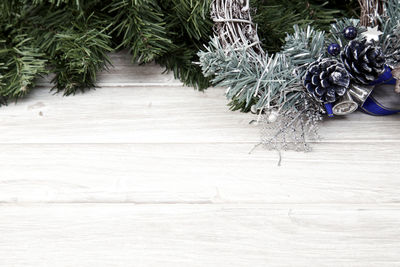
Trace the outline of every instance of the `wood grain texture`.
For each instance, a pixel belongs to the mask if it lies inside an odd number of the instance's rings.
[[[49,77],[45,77],[27,98],[0,109],[0,267],[115,266],[219,266],[400,266],[400,116],[373,117],[358,112],[345,117],[326,120],[320,127],[321,140],[314,140],[312,153],[283,152],[281,167],[278,153],[260,148],[248,154],[260,139],[259,127],[249,123],[255,115],[229,111],[223,88],[211,88],[202,93],[185,87],[170,74],[162,74],[163,69],[153,64],[142,66],[132,65],[126,52],[111,55],[115,67],[99,76],[99,89],[69,97],[50,93]]]
[[[7,107],[1,110],[0,122],[2,126],[2,133],[0,137],[0,143],[174,143],[259,142],[260,136],[258,126],[249,125],[250,120],[257,119],[255,115],[229,111],[226,105],[227,101],[224,96],[222,88],[211,88],[204,92],[198,92],[186,87],[169,87],[165,88],[159,87],[107,87],[68,97],[50,94],[48,89],[44,88],[35,90],[29,97]],[[349,116],[326,120],[321,126],[320,134],[323,142],[387,142],[400,141],[400,115],[381,117],[375,117],[360,113],[356,113]]]
[[[99,76],[96,85],[100,87],[115,86],[124,87],[129,86],[133,86],[137,87],[153,85],[158,86],[160,85],[164,87],[173,86],[178,86],[183,84],[178,80],[176,80],[171,72],[165,72],[165,69],[159,66],[154,63],[150,63],[143,65],[132,64],[131,60],[131,56],[127,54],[127,51],[120,51],[122,52],[110,54],[110,59],[114,65],[107,70],[102,72]],[[48,87],[54,75],[50,75],[38,81],[37,85],[41,87]]]
[[[315,145],[315,151],[310,153],[284,152],[282,166],[278,166],[278,156],[276,152],[259,149],[252,154],[248,153],[253,145],[246,144],[30,144],[2,145],[0,152],[0,187],[2,191],[0,195],[0,202],[14,203],[27,202],[117,202],[140,203],[307,203],[399,203],[400,179],[395,178],[400,171],[400,148],[397,143],[367,144],[347,144],[323,143]]]
[[[398,205],[377,206],[373,205],[317,205],[313,206],[293,205],[279,205],[267,207],[263,205],[145,205],[117,204],[66,204],[64,205],[48,205],[0,206],[0,230],[2,234],[0,240],[0,260],[3,266],[129,266],[145,267],[150,266],[322,266],[398,266],[400,249],[399,237],[400,212]]]

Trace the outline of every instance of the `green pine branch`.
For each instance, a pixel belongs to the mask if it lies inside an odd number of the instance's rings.
[[[172,41],[168,38],[165,26],[164,15],[156,0],[133,0],[129,1],[122,0],[118,1],[113,1],[106,7],[103,9],[114,19],[112,33],[116,34],[121,41],[117,48],[129,48],[134,60],[135,60],[141,63],[147,63],[167,53],[170,48],[173,47]]]
[[[41,6],[31,7],[25,26],[25,31],[30,32],[32,36],[36,36],[35,43],[38,48],[44,53],[48,59],[50,71],[55,73],[54,84],[54,89],[58,92],[63,91],[65,95],[73,94],[77,91],[83,91],[95,87],[97,72],[105,68],[110,64],[107,53],[113,50],[111,46],[111,38],[107,32],[111,25],[107,25],[107,17],[91,14],[87,14],[68,5],[61,7],[52,6],[46,10],[42,4]]]
[[[40,53],[36,48],[32,46],[32,40],[22,35],[14,38],[13,42],[9,42],[1,41],[0,58],[0,95],[2,99],[16,99],[27,94],[31,88],[35,86],[35,79],[39,76],[46,73],[46,61],[44,58],[44,54]]]
[[[54,67],[53,71],[56,75],[53,81],[55,84],[55,88],[58,92],[63,90],[65,95],[74,94],[77,90],[82,91],[86,89],[95,87],[96,78],[99,71],[107,67],[110,63],[107,53],[112,51],[110,37],[104,33],[105,29],[93,27],[93,23],[83,26],[76,23],[72,29],[64,29],[64,31],[56,34],[55,39],[56,44],[55,49],[50,55],[52,63]]]
[[[336,18],[349,15],[355,15],[358,4],[357,0],[346,1],[346,3],[335,0],[251,0],[251,5],[255,9],[254,20],[258,25],[258,32],[265,50],[271,53],[280,51],[285,41],[286,33],[293,33],[293,25],[305,26],[310,25],[320,30],[327,31]]]
[[[166,27],[168,36],[172,41],[175,46],[170,49],[168,53],[156,59],[156,62],[165,67],[167,71],[173,71],[175,78],[179,79],[186,85],[194,87],[200,90],[207,89],[210,85],[210,78],[204,77],[199,66],[193,63],[199,61],[197,53],[208,40],[212,33],[212,22],[209,15],[210,11],[211,0],[198,1],[188,0],[160,0],[160,5],[165,15]]]

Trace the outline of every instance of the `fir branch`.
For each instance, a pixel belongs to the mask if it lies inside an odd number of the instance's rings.
[[[130,1],[120,0],[118,1],[113,1],[104,9],[114,18],[113,29],[110,33],[115,33],[121,40],[121,41],[117,48],[129,48],[134,60],[144,63],[152,61],[157,58],[168,52],[169,49],[174,46],[172,42],[167,35],[165,26],[164,15],[156,0],[132,0]]]
[[[259,25],[258,30],[264,49],[271,53],[280,51],[283,44],[286,33],[293,34],[293,25],[297,24],[301,27],[310,25],[320,30],[328,30],[330,25],[335,18],[350,14],[354,15],[354,10],[358,5],[357,1],[346,1],[346,3],[333,0],[328,1],[324,0],[251,0],[251,6],[254,7],[255,17],[255,22]]]
[[[252,50],[247,50],[223,49],[218,39],[214,38],[209,44],[205,51],[199,52],[200,64],[205,76],[215,76],[212,80],[214,85],[229,88],[226,93],[228,98],[234,100],[231,104],[233,109],[247,110],[253,102],[256,109],[268,109],[281,106],[283,101],[283,96],[282,92],[296,82],[296,78],[293,74],[294,70],[294,66],[286,55],[278,53],[272,56],[258,55]]]
[[[283,47],[282,53],[283,53],[291,59],[291,63],[296,67],[296,71],[299,80],[303,77],[305,70],[309,64],[316,60],[321,56],[326,55],[325,44],[325,32],[316,30],[312,27],[308,26],[305,28],[301,28],[297,25],[292,26],[294,30],[293,34],[287,34],[285,39],[286,43]]]
[[[252,49],[245,49],[241,50],[230,48],[224,48],[218,38],[214,38],[209,44],[205,51],[199,53],[203,74],[207,77],[215,76],[212,80],[214,85],[227,87],[227,97],[232,100],[231,105],[233,110],[240,109],[247,112],[252,104],[258,109],[272,109],[270,108],[285,109],[290,108],[295,105],[296,101],[301,95],[290,89],[300,81],[308,65],[322,55],[325,50],[325,45],[324,32],[317,31],[309,26],[305,29],[299,28],[296,24],[293,34],[287,34],[286,43],[281,53],[277,53],[269,56],[263,54],[259,55]]]
[[[85,89],[95,87],[95,83],[98,72],[111,64],[107,55],[108,52],[112,51],[110,37],[104,33],[107,28],[97,27],[92,23],[89,22],[83,26],[76,23],[72,29],[67,29],[55,35],[56,49],[50,54],[54,67],[54,71],[56,75],[53,81],[55,82],[55,88],[58,92],[63,90],[65,95],[74,94],[77,90],[84,91]]]
[[[199,66],[194,64],[193,62],[198,60],[197,56],[198,55],[194,54],[195,48],[183,45],[181,46],[170,50],[168,54],[158,58],[156,60],[157,63],[166,68],[166,72],[171,71],[173,72],[175,78],[180,80],[186,85],[191,86],[197,89],[202,90],[210,86],[210,78],[204,77]]]
[[[78,9],[80,9],[82,0],[34,0],[30,1],[28,0],[24,0],[25,4],[27,4],[31,1],[33,5],[40,5],[45,3],[49,3],[58,7],[64,4],[70,4]]]
[[[212,22],[209,18],[209,8],[211,4],[211,0],[198,1],[186,0],[160,0],[160,6],[165,16],[166,26],[168,33],[178,37],[182,37],[186,40],[196,40],[198,41],[204,39],[210,31],[212,26]]]
[[[336,43],[343,47],[350,41],[344,37],[343,33],[346,27],[352,26],[358,29],[357,39],[361,39],[363,38],[362,33],[366,31],[365,27],[360,25],[360,21],[361,20],[357,19],[342,18],[340,19],[335,20],[335,23],[331,24],[328,37],[327,40],[327,44],[334,43]]]
[[[384,5],[384,14],[378,18],[380,23],[380,27],[383,33],[380,39],[383,50],[387,57],[387,63],[393,67],[397,67],[400,62],[400,4],[399,0],[387,0]]]
[[[5,43],[3,40],[0,51],[0,67],[1,65],[0,74],[1,78],[0,95],[3,99],[7,98],[16,99],[25,95],[35,84],[35,80],[38,76],[46,73],[45,67],[46,61],[44,58],[44,54],[40,53],[36,48],[32,46],[32,40],[23,35],[15,37],[13,41],[14,45]]]
[[[165,67],[167,71],[173,71],[175,78],[180,79],[185,85],[192,86],[200,90],[202,90],[210,86],[210,79],[203,76],[199,66],[192,63],[198,61],[197,51],[201,49],[203,43],[206,43],[211,33],[212,23],[209,17],[209,8],[212,0],[199,1],[185,0],[161,0],[160,5],[162,10],[165,15],[166,27],[168,38],[175,44],[169,49],[168,53],[156,58],[156,62]]]
[[[381,27],[383,32],[382,39],[384,40],[393,33],[395,32],[398,27],[400,19],[400,4],[399,0],[386,0],[384,6],[384,13],[380,18]]]
[[[215,27],[217,36],[209,44],[205,51],[199,53],[200,61],[204,75],[208,77],[214,77],[211,82],[215,85],[228,87],[227,97],[232,100],[230,104],[232,109],[237,110],[248,111],[252,105],[259,110],[275,108],[279,110],[284,110],[292,108],[302,96],[301,92],[290,90],[294,86],[298,86],[308,65],[327,53],[326,48],[325,32],[316,30],[311,26],[304,27],[295,25],[292,32],[287,34],[284,45],[281,52],[268,56],[258,49],[251,49],[247,46],[249,37],[243,41],[236,37],[236,25],[230,25],[230,20],[218,20],[218,16],[230,13],[223,10],[227,8],[235,14],[234,18],[241,18],[241,8],[231,7],[234,2],[230,1],[219,1],[217,5],[213,6],[213,17],[217,18]],[[285,15],[278,12],[280,21],[284,22],[287,8],[291,8],[304,12],[304,5],[287,0],[277,5],[281,10],[285,10]],[[319,6],[316,16],[323,18],[320,25],[329,22],[334,18],[330,15],[337,13]],[[261,12],[263,19],[271,19],[274,15],[268,17],[265,13]],[[222,30],[225,26],[231,26],[233,32]],[[289,12],[291,18],[296,22],[296,14]],[[314,7],[307,2],[306,10]],[[255,2],[262,6],[263,1]],[[309,22],[307,18],[300,23]],[[258,40],[257,33],[252,35]]]
[[[37,37],[34,42],[39,49],[45,53],[48,59],[51,72],[56,73],[53,81],[55,84],[54,88],[57,92],[64,91],[65,95],[74,94],[77,90],[81,91],[95,87],[97,72],[105,68],[110,64],[107,53],[113,50],[111,47],[111,37],[107,32],[111,25],[107,25],[107,17],[91,14],[87,15],[69,6],[61,7],[51,7],[47,10],[40,7],[31,7],[24,30]]]

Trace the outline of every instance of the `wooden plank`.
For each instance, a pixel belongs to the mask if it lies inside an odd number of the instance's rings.
[[[347,144],[327,143],[317,144],[313,153],[284,152],[282,166],[277,165],[278,153],[259,149],[249,155],[252,144],[46,144],[34,144],[0,145],[0,202],[16,203],[27,202],[116,202],[139,203],[380,203],[398,203],[400,199],[400,179],[398,179],[400,171],[400,144],[380,143]]]
[[[128,63],[130,65],[116,65],[100,73],[99,73],[96,86],[100,87],[136,86],[138,87],[143,86],[182,86],[181,81],[174,79],[173,73],[164,73],[165,70],[161,67],[153,63],[144,66],[140,65],[135,65]],[[42,87],[52,87],[52,80],[55,76],[51,74],[42,78],[37,81],[37,86]]]
[[[169,74],[161,76],[162,68],[152,64],[145,67],[130,64],[128,55],[121,53],[111,55],[115,67],[99,75],[99,89],[71,97],[49,94],[48,78],[39,82],[40,87],[27,98],[0,110],[0,171],[0,266],[217,266],[400,266],[399,224],[400,220],[400,180],[396,178],[400,172],[400,132],[399,116],[371,117],[360,113],[324,121],[320,133],[324,139],[315,144],[313,153],[284,152],[282,167],[277,166],[279,154],[261,149],[248,153],[259,140],[259,128],[248,123],[256,116],[227,111],[224,89],[212,88],[203,93],[184,87]]]
[[[27,98],[19,101],[16,105],[12,104],[0,110],[0,123],[2,127],[2,133],[0,137],[0,143],[203,143],[256,142],[260,141],[259,128],[254,125],[249,125],[250,120],[256,119],[255,115],[229,111],[226,106],[227,102],[221,88],[212,88],[203,93],[195,91],[191,88],[181,87],[159,87],[108,87],[69,97],[63,97],[59,95],[53,95],[46,89],[37,89]],[[400,115],[381,117],[373,117],[358,112],[349,116],[326,120],[320,127],[320,134],[325,142],[391,142],[400,140]]]
[[[313,206],[301,205],[274,206],[256,205],[149,205],[114,204],[96,204],[66,205],[46,205],[0,206],[0,262],[2,266],[24,267],[29,266],[134,266],[138,267],[157,266],[283,266],[400,266],[400,244],[398,238],[400,234],[400,210],[398,205],[381,206],[371,205],[336,205],[332,206],[318,205]]]
[[[232,113],[228,111],[222,90],[210,90],[205,93],[197,92],[190,88],[179,87],[171,88],[156,87],[136,88],[118,88],[114,87],[101,89],[70,97],[63,97],[59,95],[52,95],[45,89],[35,91],[27,98],[0,110],[0,122],[4,133],[0,136],[0,143],[75,143],[90,142],[100,143],[143,142],[200,142],[227,141],[249,139],[252,135],[254,140],[258,140],[258,129],[249,127],[249,122],[253,117],[249,114]],[[29,134],[25,131],[29,128]]]

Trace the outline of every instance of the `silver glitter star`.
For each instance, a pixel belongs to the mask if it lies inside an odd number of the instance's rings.
[[[367,31],[362,33],[363,36],[366,37],[367,41],[376,40],[374,41],[379,41],[379,36],[383,34],[384,33],[378,30],[378,26],[376,26],[372,28],[371,27],[367,27]]]

